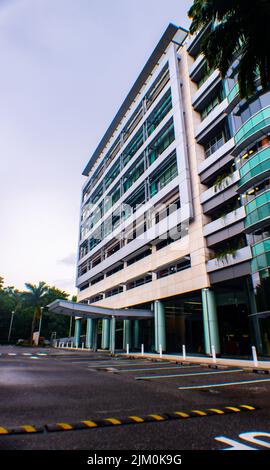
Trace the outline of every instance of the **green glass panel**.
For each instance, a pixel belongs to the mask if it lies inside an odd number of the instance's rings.
[[[235,140],[238,145],[241,141],[241,140],[245,139],[251,135],[258,130],[270,124],[270,106],[268,106],[253,116],[245,123],[243,125],[236,134],[235,136]]]
[[[228,94],[228,102],[231,103],[234,98],[239,92],[239,87],[238,83],[236,83],[233,88],[232,88]]]
[[[245,206],[247,214],[249,214],[256,209],[261,206],[265,204],[270,202],[270,190],[268,190],[256,197],[250,202]]]
[[[266,239],[268,240],[265,240],[256,244],[252,247],[252,252],[254,257],[264,253],[268,251],[270,251],[270,239]]]

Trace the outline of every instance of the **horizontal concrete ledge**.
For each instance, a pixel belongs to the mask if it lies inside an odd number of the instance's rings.
[[[166,361],[170,360],[176,362],[197,364],[200,365],[229,366],[243,368],[254,371],[264,371],[262,370],[270,371],[270,361],[258,361],[258,365],[255,365],[254,361],[251,360],[233,359],[218,358],[214,361],[211,357],[205,357],[187,356],[184,359],[182,355],[169,355],[163,354],[162,357],[158,354],[150,354],[145,353],[143,356],[141,353],[132,353],[128,354],[123,353],[115,354],[118,357],[122,356],[130,358],[142,358],[157,359]]]

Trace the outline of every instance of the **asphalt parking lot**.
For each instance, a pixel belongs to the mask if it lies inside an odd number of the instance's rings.
[[[232,447],[266,450],[270,448],[270,375],[246,372],[238,368],[212,368],[189,364],[183,365],[168,361],[142,359],[112,358],[109,354],[49,349],[28,349],[12,347],[0,347],[0,450],[26,449],[135,450],[220,450]]]

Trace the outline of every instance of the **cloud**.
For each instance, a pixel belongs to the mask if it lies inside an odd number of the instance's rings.
[[[76,263],[76,253],[70,253],[70,254],[63,258],[58,260],[58,262],[69,266],[74,266]]]

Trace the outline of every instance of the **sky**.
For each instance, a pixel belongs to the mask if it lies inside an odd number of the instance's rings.
[[[25,282],[37,283],[42,280],[72,294],[76,293],[75,284],[81,188],[85,178],[81,174],[90,157],[167,26],[170,22],[188,28],[187,10],[193,1],[187,0],[0,0],[0,276],[4,277],[5,284],[23,289]]]

